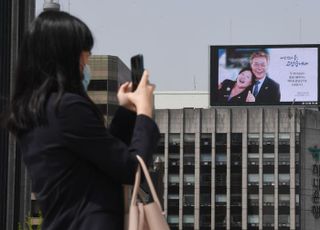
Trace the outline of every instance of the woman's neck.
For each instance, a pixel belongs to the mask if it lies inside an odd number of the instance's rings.
[[[235,84],[231,91],[231,97],[233,97],[241,93],[246,89],[241,87],[240,87],[236,84]]]

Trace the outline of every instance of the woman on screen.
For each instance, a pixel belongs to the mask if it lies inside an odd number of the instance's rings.
[[[229,103],[238,104],[245,103],[248,95],[248,93],[255,79],[255,77],[253,73],[252,72],[251,68],[247,67],[240,70],[236,80],[234,81],[227,79],[222,82],[219,86],[218,95],[218,101],[224,103]]]

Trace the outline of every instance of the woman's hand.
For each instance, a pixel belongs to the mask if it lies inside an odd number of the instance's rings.
[[[136,111],[138,115],[143,114],[147,116],[152,117],[153,105],[153,94],[155,87],[153,84],[150,84],[148,79],[149,77],[148,72],[145,70],[142,77],[140,82],[136,90],[135,91],[128,94],[128,97],[131,103],[135,105]]]
[[[154,85],[149,83],[148,77],[148,72],[145,70],[142,77],[140,82],[137,88],[134,92],[130,92],[132,91],[132,83],[127,82],[120,86],[117,96],[119,101],[120,105],[132,111],[136,111],[139,116],[139,114],[143,114],[147,116],[152,117],[153,105],[153,94],[155,87]]]
[[[119,105],[125,107],[125,108],[134,112],[136,112],[136,108],[134,104],[129,100],[128,95],[132,90],[132,84],[131,82],[127,82],[123,84],[122,84],[119,89],[117,94],[118,102],[119,100]]]
[[[246,100],[246,102],[255,102],[255,98],[253,94],[252,94],[250,90],[249,90]]]

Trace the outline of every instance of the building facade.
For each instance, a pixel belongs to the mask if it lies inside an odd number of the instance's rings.
[[[88,87],[88,94],[91,99],[95,102],[101,111],[105,116],[106,120],[108,124],[110,123],[116,110],[118,106],[117,96],[117,92],[119,85],[118,79],[126,79],[130,78],[131,74],[129,69],[119,58],[115,56],[105,55],[93,55],[89,60],[89,64],[91,72],[91,79],[90,83]]]
[[[295,108],[275,107],[235,107],[231,108],[219,107],[218,108],[200,109],[156,110],[155,119],[161,130],[162,138],[155,155],[164,161],[164,206],[171,229],[293,229],[317,229],[320,223],[319,212],[319,173],[315,168],[317,164],[310,152],[311,147],[316,153],[320,132],[320,114],[316,111]]]

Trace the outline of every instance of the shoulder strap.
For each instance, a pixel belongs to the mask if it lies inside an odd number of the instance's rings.
[[[157,204],[162,212],[162,210],[160,202],[158,197],[154,186],[148,170],[142,158],[138,155],[136,155],[137,158],[139,162],[146,179],[148,185],[153,199]],[[139,175],[140,174],[140,170],[137,170],[137,174],[139,171]],[[140,176],[139,181],[139,185],[140,183],[141,174]],[[140,168],[139,166],[138,168]]]

